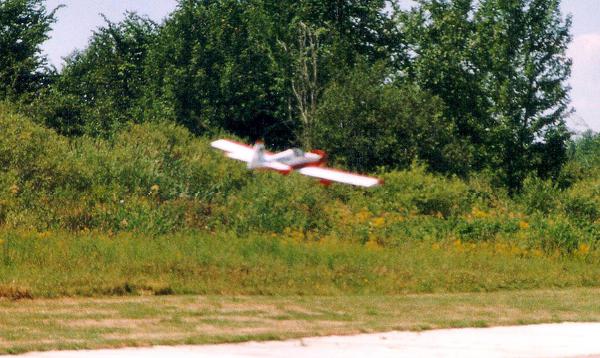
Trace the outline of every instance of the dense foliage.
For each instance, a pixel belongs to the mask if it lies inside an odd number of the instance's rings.
[[[86,134],[107,136],[123,127],[127,122],[141,122],[144,118],[144,90],[149,80],[145,72],[145,63],[151,45],[157,38],[157,24],[129,12],[123,21],[117,24],[106,20],[106,25],[97,29],[85,50],[75,52],[67,58],[62,73],[49,88],[44,89],[40,97],[31,107],[31,111],[47,125],[66,135],[77,135]]]
[[[0,100],[7,99],[15,100],[22,99],[28,99],[48,82],[51,71],[47,66],[46,58],[41,54],[41,44],[48,39],[48,33],[55,19],[54,14],[56,10],[48,12],[44,5],[44,0],[0,0]]]
[[[306,240],[342,239],[357,243],[394,247],[406,240],[419,239],[473,241],[506,239],[525,249],[571,254],[583,245],[594,246],[598,230],[596,137],[590,133],[569,147],[564,121],[568,113],[568,89],[565,84],[571,65],[564,52],[569,39],[570,19],[561,16],[558,1],[518,0],[422,0],[408,12],[377,0],[361,2],[341,1],[181,0],[175,12],[161,25],[129,12],[121,23],[110,22],[96,30],[86,48],[71,55],[60,73],[50,76],[38,46],[46,38],[55,15],[38,0],[7,0],[0,2],[2,99],[6,101],[0,109],[0,226],[36,230],[135,232],[155,235],[192,230],[285,235]],[[264,137],[275,146],[300,145],[326,148],[334,165],[378,173],[387,181],[382,188],[366,192],[336,186],[326,189],[305,178],[250,173],[210,150],[207,142],[218,134],[252,140]]]
[[[454,122],[460,136],[468,138],[473,146],[473,164],[475,168],[489,168],[495,172],[498,180],[513,190],[519,189],[528,174],[534,173],[543,178],[556,178],[565,159],[565,143],[569,136],[564,120],[569,113],[567,79],[570,73],[570,60],[566,56],[566,49],[570,39],[569,31],[571,20],[560,15],[560,0],[519,0],[509,1],[487,0],[419,0],[419,6],[400,16],[406,27],[413,58],[406,67],[406,71],[412,79],[446,103],[446,117]]]
[[[567,81],[571,63],[565,55],[571,21],[560,13],[560,0],[418,0],[411,10],[402,10],[392,2],[380,0],[360,1],[180,0],[175,11],[160,25],[130,12],[119,24],[108,21],[94,33],[87,47],[69,56],[61,72],[50,78],[38,45],[47,38],[55,13],[46,9],[41,0],[5,0],[1,2],[0,23],[5,23],[0,43],[3,53],[0,68],[3,89],[0,98],[20,101],[26,95],[32,105],[21,107],[38,121],[68,136],[88,135],[109,138],[129,123],[168,121],[183,125],[195,135],[213,135],[225,131],[249,141],[263,139],[279,148],[295,144],[310,149],[319,145],[330,151],[332,161],[360,170],[407,168],[415,159],[426,163],[430,171],[465,176],[483,171],[493,174],[494,183],[517,193],[529,175],[557,181],[565,161],[569,135],[564,122],[570,112]]]
[[[277,174],[249,172],[239,163],[227,160],[210,148],[207,139],[194,138],[184,127],[167,124],[131,125],[110,139],[79,138],[69,139],[4,109],[0,113],[0,168],[0,224],[5,227],[26,228],[38,231],[53,230],[120,232],[134,232],[142,234],[163,234],[186,230],[199,230],[212,232],[263,233],[291,236],[310,241],[331,238],[363,244],[370,242],[383,247],[394,247],[408,240],[461,240],[467,242],[506,240],[524,248],[571,253],[584,244],[594,248],[598,234],[600,193],[597,166],[582,167],[579,163],[587,162],[586,155],[576,150],[578,158],[563,175],[580,173],[566,189],[535,177],[528,177],[522,193],[513,198],[493,187],[486,176],[475,177],[468,181],[429,174],[421,166],[413,165],[410,169],[383,173],[384,186],[368,192],[341,185],[326,187],[316,185],[314,180],[297,175],[281,176]],[[576,144],[589,147],[590,143],[583,141]]]
[[[337,161],[352,169],[373,171],[379,168],[408,168],[414,160],[420,159],[436,172],[447,173],[465,173],[469,160],[468,156],[463,157],[466,145],[454,136],[454,126],[443,119],[444,104],[439,98],[429,95],[418,87],[407,84],[393,83],[382,84],[385,74],[381,65],[370,67],[358,66],[347,77],[332,82],[324,91],[321,105],[316,114],[315,145],[323,149]]]

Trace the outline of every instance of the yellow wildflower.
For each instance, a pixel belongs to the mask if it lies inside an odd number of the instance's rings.
[[[369,211],[367,209],[363,209],[355,216],[357,216],[358,222],[364,222],[368,220],[371,215]]]
[[[578,246],[577,254],[578,254],[583,256],[588,254],[590,250],[590,246],[588,244],[584,243],[583,243]]]
[[[543,255],[543,251],[539,249],[534,249],[532,252],[533,256],[538,257],[544,256]]]
[[[529,223],[523,220],[522,219],[519,223],[519,228],[522,230],[528,229],[529,227]]]
[[[385,218],[381,217],[380,217],[373,219],[371,222],[372,226],[376,228],[379,228],[385,225]]]
[[[150,189],[150,193],[148,194],[154,195],[158,193],[160,188],[159,185],[155,184],[153,185],[152,185]]]
[[[20,189],[18,185],[14,184],[9,188],[10,193],[14,195],[17,195],[20,191]]]
[[[472,210],[472,216],[475,218],[485,218],[489,216],[489,213],[486,212],[476,207],[475,206]]]

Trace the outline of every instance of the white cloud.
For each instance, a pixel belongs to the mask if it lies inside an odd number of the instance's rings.
[[[577,112],[577,116],[583,119],[590,127],[596,131],[600,131],[600,33],[591,33],[580,35],[575,37],[568,50],[568,54],[573,60],[572,76],[569,82],[572,87],[571,98],[572,96],[572,103]]]

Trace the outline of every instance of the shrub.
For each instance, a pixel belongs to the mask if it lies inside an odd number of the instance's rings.
[[[304,233],[311,231],[326,231],[329,225],[329,219],[326,214],[325,207],[329,202],[324,188],[317,182],[311,179],[294,175],[284,177],[274,173],[257,173],[250,182],[238,192],[230,197],[227,204],[222,208],[221,216],[223,224],[235,228],[238,232],[245,233],[256,230],[269,232],[282,233],[286,230],[298,230]]]
[[[462,181],[456,178],[447,178],[427,173],[424,166],[413,165],[410,170],[393,172],[383,175],[386,184],[374,191],[372,205],[383,211],[406,212],[411,212],[424,215],[439,215],[443,217],[460,214],[470,210],[473,201],[470,195],[468,186]]]
[[[543,180],[539,178],[529,176],[524,182],[523,190],[518,199],[525,205],[525,210],[530,214],[537,212],[544,214],[548,214],[556,209],[557,207],[559,195],[559,191],[555,185],[549,180]]]
[[[239,190],[249,177],[242,165],[227,160],[211,149],[207,139],[195,139],[187,130],[175,125],[158,123],[129,126],[110,140],[83,137],[69,140],[3,108],[0,112],[0,129],[3,134],[0,138],[0,223],[36,228],[42,230],[49,228],[65,228],[70,230],[97,229],[116,231],[138,231],[156,234],[191,227],[206,226],[212,203],[224,203],[231,192]]]
[[[583,222],[592,223],[596,221],[600,216],[600,212],[599,205],[598,201],[594,198],[584,195],[579,194],[570,196],[566,199],[564,205],[565,213],[570,217],[579,222]]]
[[[32,190],[50,190],[70,181],[73,173],[71,163],[67,160],[69,148],[67,140],[59,136],[51,130],[39,126],[3,106],[0,106],[0,157],[0,167],[4,172],[9,171],[16,175],[17,182],[12,184],[22,187],[28,187]]]
[[[555,222],[541,226],[544,228],[540,231],[542,235],[540,244],[544,251],[550,254],[556,252],[568,253],[569,254],[574,252],[579,247],[581,234],[572,224],[563,218],[558,218]]]
[[[0,226],[39,230],[97,231],[106,233],[129,232],[153,236],[195,229],[216,232],[233,232],[235,237],[245,237],[257,233],[313,241],[341,241],[365,244],[366,248],[397,247],[410,240],[433,241],[460,240],[464,241],[515,240],[519,245],[552,253],[558,250],[566,254],[578,250],[580,242],[593,242],[598,236],[600,185],[595,177],[583,180],[562,191],[550,182],[529,177],[521,195],[512,200],[504,191],[497,192],[486,174],[467,181],[433,174],[415,162],[409,169],[378,174],[386,181],[383,186],[367,190],[343,185],[322,186],[315,180],[294,174],[284,176],[271,172],[251,172],[241,163],[227,159],[211,148],[209,139],[193,137],[188,130],[174,124],[160,123],[132,124],[109,139],[82,137],[68,139],[4,108],[0,108],[0,221]]]
[[[464,241],[482,241],[495,239],[501,234],[505,236],[509,236],[515,234],[519,229],[519,220],[506,217],[495,216],[484,217],[472,218],[469,220],[458,220],[458,222],[455,229],[459,238]]]

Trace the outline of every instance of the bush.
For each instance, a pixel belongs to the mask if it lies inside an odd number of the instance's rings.
[[[242,233],[246,233],[256,230],[267,232],[282,233],[287,230],[299,231],[305,234],[310,231],[326,231],[329,225],[329,219],[326,214],[325,208],[329,201],[326,193],[322,186],[311,179],[294,175],[283,177],[275,173],[258,173],[247,185],[234,195],[230,197],[221,214],[222,222]]]
[[[111,140],[95,139],[84,137],[69,140],[5,109],[0,109],[0,169],[0,222],[16,226],[32,227],[44,230],[50,228],[65,228],[70,230],[97,229],[115,231],[123,230],[160,233],[207,224],[212,202],[224,202],[231,191],[238,190],[249,177],[244,168],[223,158],[210,148],[206,139],[196,139],[186,130],[173,124],[157,124],[131,125]]]
[[[509,235],[517,232],[519,228],[517,220],[503,217],[488,217],[486,218],[477,218],[470,220],[460,220],[456,227],[456,231],[460,239],[473,242],[478,241],[492,240],[498,237],[499,234]]]
[[[410,170],[391,172],[383,176],[385,184],[372,193],[375,200],[370,201],[372,206],[378,206],[378,210],[421,214],[426,215],[439,215],[443,217],[460,214],[470,210],[473,200],[469,193],[469,187],[462,181],[456,178],[447,178],[427,173],[424,166],[413,165]]]
[[[591,224],[600,218],[600,183],[595,179],[582,181],[565,192],[561,198],[563,209],[567,216],[580,224]]]
[[[560,193],[557,187],[550,180],[543,180],[539,178],[530,176],[524,182],[522,193],[520,195],[519,199],[525,207],[526,211],[530,214],[537,212],[547,215],[557,208],[559,195]]]
[[[579,248],[581,233],[569,222],[563,218],[559,218],[554,222],[544,225],[541,231],[542,235],[540,244],[543,250],[548,253],[560,252],[570,254]]]
[[[68,139],[2,107],[0,111],[0,128],[4,135],[0,137],[0,226],[39,230],[97,231],[107,233],[130,232],[153,236],[189,230],[217,232],[234,232],[234,236],[245,237],[254,233],[288,237],[305,241],[333,241],[359,243],[369,247],[399,247],[408,241],[443,242],[458,240],[471,242],[507,240],[520,247],[553,253],[557,250],[564,253],[578,252],[580,242],[593,243],[598,236],[599,198],[600,188],[595,177],[582,180],[563,192],[550,182],[529,178],[522,194],[512,200],[505,192],[496,190],[485,174],[467,181],[428,173],[425,167],[415,162],[409,169],[379,174],[386,181],[383,186],[367,190],[338,184],[325,187],[313,179],[294,174],[284,176],[271,172],[250,172],[242,163],[230,160],[211,148],[209,139],[193,137],[188,130],[176,125],[164,123],[131,124],[110,139],[82,137]]]

